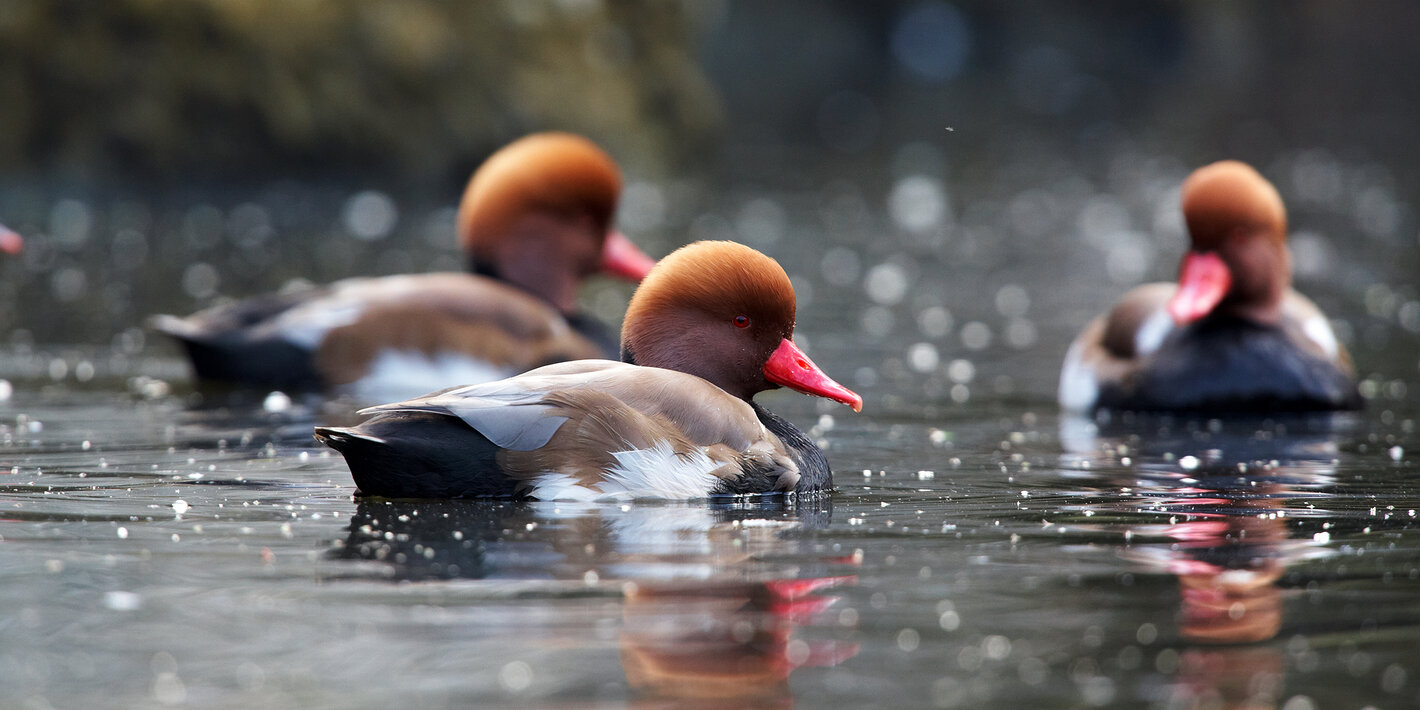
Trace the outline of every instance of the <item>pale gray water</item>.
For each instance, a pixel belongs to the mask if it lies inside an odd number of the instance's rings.
[[[1420,307],[1410,213],[1377,232],[1355,229],[1380,207],[1348,198],[1298,203],[1293,220],[1298,284],[1331,312],[1365,379],[1366,412],[1333,420],[1109,422],[1060,422],[1053,396],[1059,360],[1076,329],[1135,282],[1169,276],[1182,246],[1173,190],[1186,171],[1180,161],[1120,158],[1104,178],[1017,170],[996,181],[944,181],[909,175],[877,189],[836,181],[808,193],[725,193],[704,213],[651,220],[632,197],[622,220],[657,255],[684,238],[743,239],[782,260],[800,292],[799,338],[820,366],[866,396],[863,414],[779,392],[762,400],[824,441],[836,472],[836,495],[803,505],[358,503],[343,462],[310,439],[310,426],[349,418],[353,403],[195,397],[174,348],[136,327],[145,313],[190,310],[219,292],[235,296],[275,287],[300,261],[252,267],[265,246],[214,246],[189,229],[211,206],[148,212],[145,279],[106,267],[107,250],[75,250],[35,233],[22,260],[1,263],[11,303],[55,305],[9,311],[0,374],[10,385],[0,416],[0,707],[1052,707],[1408,708],[1420,702],[1420,494],[1414,459],[1420,448]],[[277,203],[232,208],[296,230],[286,248],[340,255],[308,274],[313,278],[457,265],[443,236],[449,212],[402,217],[411,230],[374,245],[310,223],[287,224]],[[1310,170],[1331,170],[1373,196],[1385,182],[1363,166],[1298,157],[1272,167],[1288,197]],[[104,240],[135,207],[92,204],[89,239]],[[597,284],[586,301],[611,321],[625,304],[625,286]]]

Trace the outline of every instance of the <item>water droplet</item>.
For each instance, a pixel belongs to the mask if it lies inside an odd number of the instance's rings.
[[[71,303],[79,300],[85,296],[88,286],[87,275],[82,269],[75,267],[64,267],[53,272],[50,278],[51,290],[56,300],[63,303]]]
[[[901,266],[893,263],[883,263],[875,266],[870,269],[865,277],[864,286],[865,291],[871,300],[878,304],[886,306],[894,305],[902,301],[908,289],[908,280],[905,272]]]
[[[513,661],[506,664],[499,670],[498,677],[499,683],[505,690],[515,693],[524,691],[531,685],[533,678],[533,672],[528,663],[521,661]]]
[[[92,224],[92,215],[88,206],[79,200],[71,199],[61,199],[56,202],[51,210],[49,223],[51,240],[59,247],[68,250],[72,250],[82,246],[88,240]]]
[[[269,413],[279,413],[288,411],[291,408],[292,402],[291,398],[283,392],[279,391],[273,391],[268,394],[263,402],[263,409]]]
[[[912,175],[896,182],[888,197],[888,212],[896,224],[901,228],[910,232],[926,232],[942,226],[946,220],[949,207],[947,196],[940,180],[922,175]]]
[[[983,350],[991,345],[992,335],[990,327],[980,322],[973,321],[966,324],[962,327],[960,335],[963,345],[970,350]]]
[[[342,221],[344,228],[351,236],[364,241],[372,241],[382,239],[390,234],[398,219],[398,209],[392,198],[380,192],[371,190],[357,193],[346,202],[342,212]]]
[[[971,382],[975,376],[975,367],[973,363],[964,359],[955,359],[950,362],[947,368],[947,375],[949,379],[955,383],[965,384]]]
[[[940,362],[937,348],[930,343],[915,343],[909,347],[907,354],[908,365],[915,371],[921,373],[928,373],[934,371]]]
[[[944,2],[919,2],[911,5],[896,18],[891,31],[890,46],[893,58],[918,78],[938,82],[946,82],[956,77],[964,68],[972,46],[970,28],[963,15],[954,5]]]
[[[184,291],[193,298],[200,299],[208,298],[214,294],[220,282],[220,277],[215,267],[205,262],[197,262],[187,267],[183,273],[182,282]]]
[[[134,592],[119,590],[106,591],[103,597],[103,604],[105,608],[116,611],[134,611],[142,607],[142,597]]]

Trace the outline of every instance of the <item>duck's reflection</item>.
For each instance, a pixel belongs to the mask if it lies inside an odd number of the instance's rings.
[[[822,622],[836,601],[830,589],[853,581],[851,561],[806,552],[796,533],[829,524],[832,503],[826,498],[786,505],[781,501],[712,505],[642,503],[618,505],[475,501],[360,501],[345,536],[329,553],[332,558],[374,562],[377,573],[393,580],[493,579],[582,583],[595,579],[599,589],[621,594],[623,614],[619,643],[622,666],[640,705],[790,707],[789,675],[800,667],[834,665],[858,653],[857,643],[831,638],[844,632]]]
[[[1266,419],[1193,421],[1164,417],[1131,416],[1125,420],[1062,422],[1062,441],[1077,461],[1104,462],[1095,475],[1123,494],[1133,512],[1169,516],[1167,525],[1153,522],[1130,526],[1129,534],[1145,542],[1124,547],[1121,554],[1149,572],[1166,571],[1177,579],[1180,603],[1176,616],[1178,637],[1183,641],[1174,699],[1180,707],[1273,707],[1279,701],[1284,667],[1282,652],[1273,642],[1285,626],[1283,577],[1289,564],[1328,552],[1313,539],[1311,528],[1296,523],[1312,511],[1288,503],[1299,498],[1325,498],[1325,488],[1334,484],[1338,437],[1351,425],[1351,418],[1329,415]],[[1162,537],[1165,545],[1146,542]]]
[[[624,614],[625,624],[621,639],[622,662],[629,683],[646,701],[673,700],[715,707],[720,701],[753,702],[755,707],[789,707],[788,678],[800,666],[833,666],[857,654],[859,644],[832,640],[806,640],[797,637],[797,627],[809,623],[837,599],[819,592],[851,578],[831,577],[749,583],[724,583],[689,586],[664,584],[630,585],[625,598]]]

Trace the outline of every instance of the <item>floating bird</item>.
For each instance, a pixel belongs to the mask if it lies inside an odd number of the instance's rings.
[[[581,280],[600,271],[638,282],[655,263],[611,226],[622,183],[617,167],[602,150],[584,138],[566,133],[541,133],[514,142],[492,155],[473,175],[462,198],[457,219],[459,240],[474,273],[440,273],[347,279],[325,286],[265,295],[205,310],[185,318],[156,316],[151,325],[183,343],[199,379],[247,386],[349,394],[366,401],[384,401],[421,394],[454,382],[489,382],[549,363],[595,357],[615,357],[617,345],[613,332],[577,311],[576,298]]]
[[[1253,412],[1337,410],[1361,407],[1349,355],[1337,339],[1325,315],[1311,302],[1292,288],[1285,208],[1275,188],[1250,166],[1236,161],[1221,161],[1196,170],[1182,185],[1182,209],[1192,244],[1183,259],[1178,282],[1146,284],[1127,293],[1109,313],[1092,321],[1070,346],[1062,369],[1058,396],[1062,408],[1087,411],[1099,408],[1148,411]]]
[[[782,386],[861,408],[862,399],[824,374],[792,341],[796,309],[791,281],[776,261],[746,246],[730,242],[697,242],[673,252],[652,270],[633,295],[622,327],[622,362],[588,360],[550,365],[503,381],[449,389],[407,401],[364,409],[375,417],[351,428],[317,427],[316,438],[345,455],[360,493],[373,496],[431,498],[491,496],[584,500],[648,497],[686,499],[722,494],[819,491],[831,488],[831,472],[822,451],[793,425],[751,401],[757,393]]]

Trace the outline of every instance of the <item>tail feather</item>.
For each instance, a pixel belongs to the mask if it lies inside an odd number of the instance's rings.
[[[425,498],[520,497],[517,482],[506,475],[497,463],[498,448],[457,417],[421,412],[383,414],[355,427],[315,427],[315,439],[341,453],[345,458],[360,494],[392,498]]]
[[[200,332],[198,327],[188,319],[168,314],[158,314],[147,318],[146,325],[151,329],[181,340],[190,341],[198,338]]]

